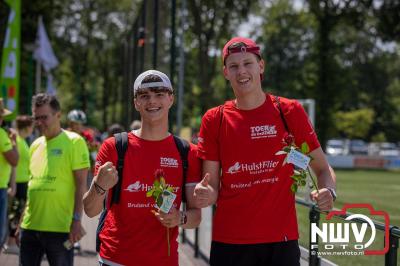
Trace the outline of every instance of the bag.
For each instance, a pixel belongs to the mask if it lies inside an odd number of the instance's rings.
[[[118,181],[116,185],[112,188],[112,196],[109,208],[106,206],[107,198],[104,200],[103,209],[101,213],[99,218],[99,222],[96,231],[96,251],[99,252],[101,243],[99,236],[104,226],[105,220],[107,215],[108,209],[111,208],[112,204],[118,204],[119,202],[122,184],[123,172],[123,168],[125,155],[128,147],[128,132],[122,132],[120,133],[114,134],[115,140],[115,144],[118,156],[117,164],[118,176]],[[184,187],[186,182],[187,169],[189,165],[188,160],[188,155],[190,147],[189,143],[185,140],[179,137],[174,135],[173,137],[176,146],[179,152],[182,163],[183,177],[182,187],[181,191],[182,195],[182,202],[185,203],[186,201],[186,196]]]

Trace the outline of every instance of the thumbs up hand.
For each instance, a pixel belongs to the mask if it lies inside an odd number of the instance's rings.
[[[204,177],[201,181],[201,182],[196,185],[194,190],[194,194],[193,194],[195,202],[197,208],[204,208],[209,206],[210,205],[212,189],[210,185],[209,184],[210,178],[210,174],[206,173]]]

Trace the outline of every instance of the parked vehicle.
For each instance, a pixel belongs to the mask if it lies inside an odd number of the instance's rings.
[[[326,154],[335,156],[336,155],[346,155],[348,152],[348,140],[340,139],[331,139],[327,141],[326,150]]]
[[[366,142],[360,139],[354,139],[349,141],[349,150],[350,154],[359,155],[367,155],[368,153],[368,146]]]
[[[400,151],[396,144],[395,143],[385,142],[381,142],[379,146],[379,155],[382,156],[400,156]]]

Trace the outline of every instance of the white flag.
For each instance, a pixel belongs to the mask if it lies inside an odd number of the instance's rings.
[[[40,61],[44,68],[46,72],[48,72],[59,64],[58,60],[54,54],[53,50],[49,41],[44,25],[43,24],[42,19],[40,16],[39,21],[37,37],[36,43],[37,41],[37,46],[34,52],[34,58],[39,61]]]

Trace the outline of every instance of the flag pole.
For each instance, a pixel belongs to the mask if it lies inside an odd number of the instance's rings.
[[[40,91],[41,83],[41,64],[39,60],[36,60],[36,81],[35,90],[35,94],[39,93],[41,90]]]
[[[39,59],[37,57],[36,60],[36,71],[35,90],[35,94],[39,93],[41,91],[40,86],[41,88],[41,63]],[[42,20],[42,16],[39,16],[38,21],[37,27],[38,26],[39,28],[40,22]],[[39,44],[39,42],[37,41],[39,38],[39,36],[37,36],[36,41],[36,46],[40,45]]]

